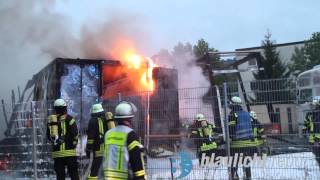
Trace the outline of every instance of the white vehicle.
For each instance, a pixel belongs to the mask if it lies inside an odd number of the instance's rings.
[[[311,69],[306,71],[299,74],[297,78],[298,102],[299,105],[298,112],[299,132],[300,133],[301,133],[301,129],[303,125],[303,121],[305,116],[307,112],[311,110],[311,106],[312,98],[316,96],[320,96],[320,65],[316,65],[318,66],[315,66]]]

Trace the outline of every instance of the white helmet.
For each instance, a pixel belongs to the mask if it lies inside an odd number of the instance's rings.
[[[317,96],[313,97],[312,101],[312,105],[317,106],[315,105],[320,105],[320,96]]]
[[[92,106],[91,113],[99,113],[104,111],[104,110],[101,104],[100,103],[96,103],[98,104],[95,104]]]
[[[233,96],[231,99],[231,104],[236,105],[241,105],[242,101],[240,97],[236,96]]]
[[[66,107],[67,106],[66,102],[62,99],[56,99],[54,102],[54,107]]]
[[[256,112],[252,111],[250,111],[250,114],[251,118],[256,119],[257,119],[257,115]]]
[[[201,113],[199,113],[197,114],[195,119],[198,121],[201,121],[206,120],[204,115]]]
[[[121,102],[116,106],[115,110],[115,114],[114,118],[116,119],[133,118],[134,116],[134,114],[137,110],[136,106],[134,104],[130,102],[123,101]]]

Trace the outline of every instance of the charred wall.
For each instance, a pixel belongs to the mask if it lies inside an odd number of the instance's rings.
[[[155,84],[155,89],[153,93],[150,98],[150,114],[151,124],[150,128],[151,134],[161,135],[162,134],[168,135],[169,134],[178,134],[179,132],[178,127],[179,129],[179,111],[178,88],[178,75],[177,70],[159,67],[153,69],[153,77]]]

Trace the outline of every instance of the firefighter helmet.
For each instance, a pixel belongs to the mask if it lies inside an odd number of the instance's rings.
[[[195,119],[198,121],[202,121],[206,120],[204,115],[201,113],[199,113],[197,114]]]
[[[62,99],[56,99],[54,102],[54,107],[66,107],[67,106],[66,102]]]
[[[104,110],[101,104],[100,103],[96,103],[98,104],[95,104],[92,106],[91,113],[97,113],[104,112]]]
[[[242,101],[240,97],[237,96],[233,96],[231,99],[231,100],[230,104],[235,105],[241,105]]]
[[[257,119],[257,115],[255,111],[250,111],[250,114],[251,118],[256,119]]]
[[[320,96],[317,96],[313,97],[312,101],[312,105],[317,106],[319,106],[320,104]]]
[[[115,110],[115,114],[114,118],[116,119],[120,119],[133,118],[134,116],[134,114],[137,110],[136,106],[133,103],[125,101],[120,102],[116,107]]]

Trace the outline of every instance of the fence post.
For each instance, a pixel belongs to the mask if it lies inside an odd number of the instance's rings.
[[[121,97],[121,93],[118,93],[118,102],[120,103],[122,101]]]
[[[150,93],[148,90],[147,95],[147,102],[146,115],[146,119],[147,131],[146,135],[147,133],[147,137],[146,141],[147,139],[146,145],[147,149],[149,149],[150,135],[150,118],[149,114],[150,110]]]
[[[223,83],[224,91],[224,124],[225,132],[225,136],[226,144],[225,142],[226,148],[225,146],[227,153],[227,157],[229,161],[230,155],[230,140],[228,124],[228,119],[227,110],[228,106],[227,93],[227,83],[225,82]],[[228,168],[229,180],[231,176],[231,167],[228,167]]]
[[[31,102],[32,122],[32,135],[33,149],[32,154],[33,152],[33,167],[34,175],[34,179],[37,180],[37,144],[36,135],[37,131],[36,122],[37,117],[36,116],[36,111],[35,102],[33,101]]]

